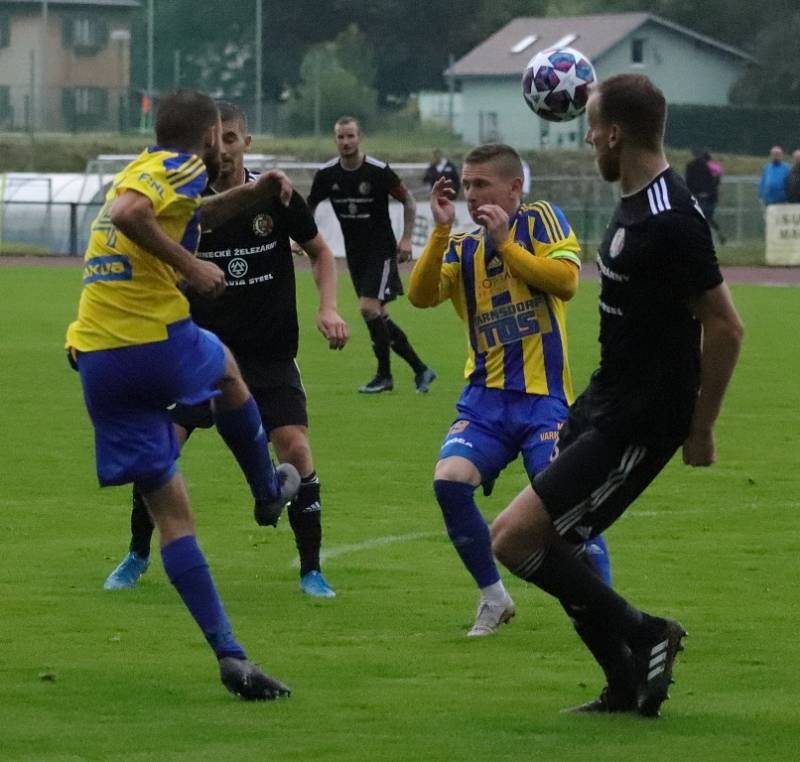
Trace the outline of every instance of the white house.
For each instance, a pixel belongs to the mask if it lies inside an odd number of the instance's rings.
[[[454,89],[460,91],[463,110],[457,123],[464,141],[475,144],[488,141],[503,141],[524,149],[573,148],[580,146],[586,121],[582,118],[563,124],[555,124],[534,117],[522,98],[521,77],[527,63],[538,51],[572,45],[593,61],[599,79],[623,72],[644,72],[662,89],[671,104],[727,105],[729,90],[753,59],[744,52],[654,15],[644,12],[566,17],[517,17],[445,70],[445,77],[453,79]]]

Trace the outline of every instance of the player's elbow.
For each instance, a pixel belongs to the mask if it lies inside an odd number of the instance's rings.
[[[412,280],[409,286],[407,296],[408,300],[414,307],[421,308],[428,308],[436,306],[440,301],[438,291],[438,287],[435,293],[431,290],[426,288],[421,285],[416,283]]]
[[[109,214],[109,220],[114,227],[126,235],[137,226],[141,219],[141,215],[135,207],[128,205],[117,207],[113,205]]]
[[[410,286],[407,295],[408,300],[414,307],[421,308],[425,308],[433,306],[431,300],[420,289],[416,289]]]
[[[744,339],[745,329],[744,325],[738,315],[733,315],[730,319],[726,321],[726,336],[728,340],[732,345],[736,346],[737,350],[741,347]]]
[[[569,301],[576,295],[579,283],[579,274],[577,268],[572,265],[567,265],[562,275],[558,280],[553,290],[554,295],[563,301]]]
[[[745,329],[743,324],[737,313],[733,313],[722,318],[708,321],[703,324],[703,342],[720,346],[726,346],[738,353],[743,342]]]
[[[562,286],[556,291],[555,295],[563,301],[570,301],[577,293],[578,282],[576,277],[574,282],[569,283]]]

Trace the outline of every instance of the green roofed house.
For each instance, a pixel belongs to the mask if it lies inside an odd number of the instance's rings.
[[[118,130],[130,104],[130,43],[132,14],[140,5],[134,0],[0,0],[0,129],[61,131],[87,129]]]
[[[556,47],[575,47],[592,61],[599,79],[623,72],[640,72],[649,76],[664,92],[669,102],[675,104],[727,105],[729,90],[753,59],[744,52],[657,16],[643,12],[565,17],[524,17],[516,18],[454,63],[445,73],[461,96],[461,112],[455,121],[464,140],[472,144],[493,141],[507,142],[521,149],[576,148],[581,144],[585,129],[585,116],[567,123],[551,123],[534,116],[523,100],[520,80],[527,63],[537,52]]]

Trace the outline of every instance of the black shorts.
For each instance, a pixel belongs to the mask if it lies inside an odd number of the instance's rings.
[[[377,299],[384,303],[390,302],[404,293],[401,279],[399,275],[397,259],[395,253],[385,258],[374,255],[348,255],[347,260],[349,272],[357,296]]]
[[[554,460],[532,480],[533,489],[541,499],[559,534],[572,544],[580,544],[604,532],[647,487],[671,459],[678,448],[679,444],[647,445],[635,444],[615,439],[594,426],[577,411],[573,411],[561,431],[554,452]]]
[[[243,376],[251,391],[260,411],[263,422],[268,431],[282,426],[293,425],[308,426],[308,421],[305,392],[301,379],[299,369],[295,360],[257,361],[245,361],[238,357],[239,365]],[[201,405],[191,406],[176,404],[171,410],[172,421],[191,432],[194,428],[209,428],[213,426],[213,421],[210,404],[206,403]]]

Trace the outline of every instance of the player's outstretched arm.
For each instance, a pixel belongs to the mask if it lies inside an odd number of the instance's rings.
[[[254,183],[246,183],[218,194],[203,197],[200,203],[201,223],[204,230],[212,230],[238,214],[245,212],[267,201],[278,198],[285,207],[290,201],[293,190],[289,177],[281,170],[271,170],[262,173]]]
[[[314,238],[301,244],[302,248],[310,258],[312,266],[312,272],[320,298],[316,321],[317,328],[328,341],[330,349],[343,349],[349,337],[349,330],[347,324],[338,313],[336,298],[336,267],[333,253],[321,235],[317,234]]]
[[[696,402],[689,435],[683,447],[683,460],[688,466],[709,466],[715,461],[715,450],[713,427],[721,408],[723,397],[737,362],[743,338],[744,329],[727,286],[724,282],[703,294],[694,307],[695,315],[702,325],[701,388]]]
[[[110,209],[110,222],[126,237],[153,256],[171,266],[182,275],[193,290],[205,296],[212,297],[219,295],[224,289],[226,284],[225,276],[222,270],[212,263],[197,259],[194,255],[169,237],[160,226],[150,199],[134,190],[126,190],[115,199]]]

